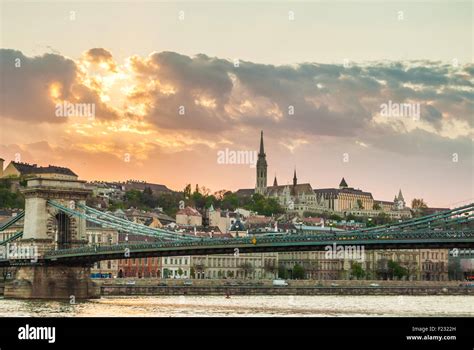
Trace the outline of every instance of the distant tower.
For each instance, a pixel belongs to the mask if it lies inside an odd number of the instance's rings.
[[[339,185],[339,189],[348,188],[348,186],[344,178],[345,177],[343,177]]]
[[[293,185],[294,186],[298,185],[297,184],[297,182],[296,169],[294,170]]]
[[[258,155],[257,166],[256,164],[257,178],[256,187],[255,192],[263,195],[266,193],[267,183],[267,166],[266,155],[264,151],[263,132],[261,130],[260,150]]]
[[[273,186],[276,187],[278,186],[277,179],[276,175],[275,174],[274,183],[273,181]]]
[[[404,202],[404,197],[403,197],[401,189],[399,191],[398,197],[396,197],[396,199],[395,203],[396,209],[401,210],[405,209],[406,205],[405,200]]]

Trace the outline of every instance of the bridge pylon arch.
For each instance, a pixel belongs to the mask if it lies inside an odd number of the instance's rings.
[[[30,259],[24,259],[20,261],[13,260],[9,263],[14,267],[14,279],[5,285],[4,296],[8,298],[41,299],[86,299],[98,296],[98,290],[90,279],[90,266],[80,266],[46,263],[43,259],[45,252],[57,249],[80,247],[87,244],[86,231],[86,221],[84,217],[70,215],[48,204],[51,200],[73,210],[78,211],[77,205],[85,205],[86,199],[93,192],[86,187],[86,181],[46,178],[34,178],[28,179],[26,188],[22,189],[25,199],[25,209],[23,237],[14,243],[20,246],[34,247],[35,256]]]

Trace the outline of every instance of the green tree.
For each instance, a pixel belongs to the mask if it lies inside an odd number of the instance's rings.
[[[278,268],[278,277],[282,279],[287,279],[288,277],[288,272],[286,268],[283,264],[280,264]]]
[[[349,221],[353,220],[356,221],[357,219],[357,217],[351,213],[346,216],[346,220]]]
[[[18,191],[14,190],[10,179],[2,179],[0,182],[0,208],[17,208],[24,209],[24,196]]]
[[[408,276],[408,270],[400,265],[399,263],[392,260],[389,260],[387,265],[388,267],[389,274],[393,277],[391,278],[395,277],[399,279],[403,278],[404,276]]]
[[[353,262],[351,268],[351,274],[358,279],[359,279],[363,278],[366,274],[363,268],[361,263],[355,262]]]
[[[267,198],[260,194],[257,193],[252,196],[251,201],[244,206],[246,209],[257,212],[261,215],[270,216],[284,213],[285,211],[279,204],[276,199],[272,198]]]
[[[177,272],[180,277],[181,278],[184,273],[182,269],[183,268],[179,268]]]
[[[381,207],[379,203],[374,203],[373,206],[373,210],[381,210]]]
[[[305,277],[305,270],[301,265],[297,264],[295,264],[293,268],[292,278],[295,279],[304,279]]]
[[[361,199],[357,199],[357,204],[359,209],[364,209],[363,203]]]
[[[339,221],[343,220],[342,219],[342,217],[336,214],[331,214],[329,217],[330,220]]]

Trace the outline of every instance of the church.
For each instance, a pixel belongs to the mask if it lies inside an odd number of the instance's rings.
[[[317,202],[317,196],[309,183],[305,183],[299,184],[297,178],[296,170],[295,168],[292,184],[282,185],[278,185],[276,175],[272,186],[268,186],[266,154],[264,148],[263,131],[261,131],[260,146],[256,167],[256,185],[255,189],[241,189],[236,192],[238,196],[250,196],[257,193],[270,198],[274,198],[287,212],[294,213],[301,215],[306,211],[320,211],[325,209],[321,204]]]
[[[410,210],[406,207],[404,199],[400,189],[398,197],[396,195],[393,202],[375,200],[370,192],[366,192],[349,186],[343,177],[338,188],[313,189],[310,183],[305,183],[299,184],[297,178],[296,170],[295,168],[292,184],[282,185],[278,185],[276,175],[272,186],[268,186],[267,171],[267,162],[264,147],[263,131],[261,131],[260,146],[256,166],[256,185],[254,189],[240,189],[235,193],[239,196],[251,196],[257,193],[269,198],[273,198],[289,213],[293,213],[301,216],[306,212],[330,212],[344,215],[353,214],[359,216],[375,216],[383,212],[394,218],[399,218],[411,216]]]

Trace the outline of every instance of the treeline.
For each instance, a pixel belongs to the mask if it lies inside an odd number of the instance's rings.
[[[345,215],[347,216],[342,216],[337,214],[325,212],[304,212],[303,215],[305,218],[312,217],[319,217],[335,221],[339,221],[344,220],[349,221],[353,220],[355,222],[364,223],[368,227],[376,226],[394,222],[395,220],[390,217],[387,213],[382,212],[377,215],[372,217],[364,216],[358,216],[351,214]]]
[[[148,186],[144,191],[134,190],[130,190],[125,193],[125,197],[123,201],[110,201],[109,210],[114,210],[118,208],[127,209],[132,207],[144,210],[150,210],[156,208],[162,208],[165,213],[174,217],[181,206],[191,206],[201,210],[207,209],[212,205],[215,209],[219,208],[223,210],[234,210],[238,208],[242,208],[268,216],[284,213],[284,210],[275,199],[267,198],[258,194],[246,197],[240,197],[230,191],[222,190],[211,194],[208,188],[196,186],[193,192],[191,185],[187,185],[182,192],[175,192],[155,194]]]
[[[0,179],[0,208],[6,208],[11,209],[15,208],[24,209],[25,203],[24,197],[19,190],[15,189],[15,187],[10,179]]]

